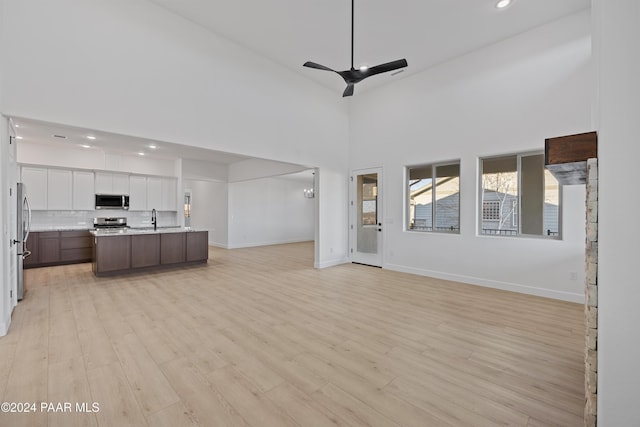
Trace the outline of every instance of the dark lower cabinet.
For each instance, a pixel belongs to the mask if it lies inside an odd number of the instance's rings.
[[[170,232],[147,234],[134,234],[126,236],[101,236],[92,238],[94,254],[93,273],[99,276],[104,275],[122,274],[129,272],[200,263],[206,263],[208,259],[208,232]]]
[[[189,262],[207,260],[208,258],[208,234],[207,230],[202,232],[194,232],[186,233],[186,261]]]
[[[93,270],[95,274],[106,273],[131,269],[131,236],[109,236],[103,237],[95,238],[96,242],[94,254]]]
[[[152,234],[148,235],[135,235],[131,236],[131,268],[140,268],[156,266],[160,264],[160,234]]]
[[[149,268],[162,265],[176,265],[187,263],[207,262],[208,256],[208,232],[173,232],[146,234],[136,234],[121,236],[111,236],[93,237],[87,229],[79,231],[51,231],[30,233],[27,243],[27,248],[32,254],[23,261],[26,268],[49,266],[93,261],[93,269],[96,274],[104,273],[123,272],[130,269]]]
[[[38,249],[39,247],[39,258],[40,264],[54,264],[60,262],[60,232],[41,232],[39,235]]]
[[[188,233],[167,233],[160,235],[160,244],[161,264],[169,264],[184,263],[186,259],[185,254],[185,235]]]
[[[60,260],[66,262],[90,262],[92,259],[92,235],[87,231],[67,231],[60,233]]]
[[[39,232],[31,232],[28,237],[26,246],[28,251],[32,252],[28,257],[24,258],[23,264],[24,268],[29,268],[37,266],[39,263],[39,250],[38,252],[39,244]]]
[[[58,231],[36,232],[30,233],[27,242],[27,248],[32,254],[24,260],[24,267],[29,268],[77,263],[90,262],[92,259],[92,236],[88,230],[83,230],[79,231]]]

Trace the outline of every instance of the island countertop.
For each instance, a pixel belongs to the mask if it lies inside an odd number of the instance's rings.
[[[29,232],[39,232],[60,231],[92,231],[94,226],[86,225],[32,225]]]
[[[133,235],[156,234],[173,233],[196,232],[204,231],[205,230],[200,230],[189,227],[182,227],[172,226],[170,227],[159,227],[154,230],[153,227],[135,227],[111,229],[107,229],[91,230],[90,233],[97,237],[105,237],[114,236]]]

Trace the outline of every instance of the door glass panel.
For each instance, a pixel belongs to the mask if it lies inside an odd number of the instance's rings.
[[[357,219],[357,248],[358,252],[367,253],[377,253],[378,203],[378,173],[359,175],[357,177],[358,208]]]

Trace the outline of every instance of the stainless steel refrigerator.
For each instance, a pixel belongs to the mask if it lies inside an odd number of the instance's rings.
[[[28,257],[31,253],[27,248],[27,241],[30,229],[31,221],[31,211],[26,191],[26,186],[22,183],[17,183],[17,189],[16,193],[17,197],[17,240],[14,242],[17,246],[17,301],[23,300],[25,290],[23,266],[24,258]]]

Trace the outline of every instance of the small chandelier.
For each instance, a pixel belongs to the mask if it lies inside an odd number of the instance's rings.
[[[313,181],[312,188],[304,189],[303,191],[305,199],[306,198],[314,198],[315,196],[315,190],[314,192],[315,184],[315,171],[313,174]]]

